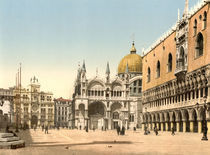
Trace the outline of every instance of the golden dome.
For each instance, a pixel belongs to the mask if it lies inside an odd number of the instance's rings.
[[[142,57],[140,55],[136,54],[136,50],[134,46],[134,42],[130,51],[132,53],[127,55],[120,61],[118,68],[118,74],[125,73],[127,64],[128,64],[129,73],[142,73]]]

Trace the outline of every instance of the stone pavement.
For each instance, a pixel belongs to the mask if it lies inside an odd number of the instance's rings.
[[[210,154],[210,134],[209,137],[209,141],[201,141],[202,134],[194,133],[177,133],[173,137],[170,132],[159,132],[159,135],[157,137],[152,131],[150,135],[144,135],[142,131],[126,131],[126,136],[117,136],[116,131],[104,131],[96,130],[95,132],[91,131],[87,133],[83,130],[69,130],[65,129],[57,130],[49,130],[49,134],[46,134],[39,129],[35,130],[37,131],[32,130],[22,131],[19,134],[20,137],[26,141],[26,148],[23,148],[15,150],[0,150],[0,155],[40,155],[44,154],[49,155],[87,155],[100,155],[98,154],[107,155],[119,155],[131,154],[135,155],[146,154],[150,155],[157,154],[171,154],[175,155],[184,154],[196,155],[201,154]]]

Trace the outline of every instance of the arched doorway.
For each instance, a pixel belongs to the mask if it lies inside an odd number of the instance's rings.
[[[37,126],[38,121],[38,117],[35,115],[33,115],[31,119],[31,127],[34,128],[32,127]]]
[[[112,122],[111,127],[112,129],[116,129],[118,125],[119,126],[123,125],[123,123],[121,119],[120,118],[121,109],[122,105],[118,102],[114,103],[111,105],[111,116]],[[130,114],[129,118],[132,119],[131,117],[132,117]]]
[[[166,131],[165,125],[165,121],[164,112],[162,115],[163,119],[162,117],[163,121],[163,131]]]
[[[198,132],[198,127],[197,114],[195,110],[193,112],[194,123],[193,121],[193,132]]]
[[[88,114],[90,122],[89,123],[89,128],[92,129],[99,129],[106,128],[108,127],[107,120],[105,118],[106,114],[106,110],[104,104],[101,102],[93,102],[95,103],[91,103],[88,107]]]
[[[180,119],[180,126],[179,131],[182,132],[183,132],[183,122],[181,113],[179,113]]]
[[[172,122],[174,130],[176,131],[176,126],[175,117],[175,113],[173,111],[172,118]]]
[[[190,132],[190,127],[189,114],[187,110],[186,111],[185,115],[186,117],[186,132]]]

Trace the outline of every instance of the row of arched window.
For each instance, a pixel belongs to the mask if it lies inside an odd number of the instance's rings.
[[[205,29],[207,25],[207,12],[205,10],[203,14],[203,17],[202,17],[202,15],[199,16],[199,19],[202,20],[202,23],[204,23],[202,25],[204,30]],[[194,36],[196,36],[197,35],[197,24],[198,24],[197,19],[194,20],[194,27],[193,27],[194,28]],[[202,18],[203,18],[203,19]]]
[[[201,98],[205,96],[208,96],[208,87],[206,87],[204,88],[198,89],[187,92],[183,94],[178,94],[178,95],[166,98],[157,100],[153,102],[150,102],[149,106],[150,108],[152,107],[156,107],[164,105],[173,104],[186,101],[190,101],[192,99],[198,99],[199,97]]]
[[[170,72],[172,71],[172,55],[170,52],[168,56],[167,71]],[[161,71],[160,73],[161,69],[160,71],[161,68],[159,59],[157,62],[156,69],[156,78],[159,78],[160,76]],[[147,72],[147,82],[150,82],[151,78],[151,71],[150,67],[148,67]]]
[[[104,96],[104,91],[96,90],[88,90],[88,96]],[[111,97],[121,97],[122,95],[122,91],[111,91]]]
[[[196,58],[203,55],[203,37],[202,33],[199,32],[197,35],[197,28],[198,22],[196,18],[194,21],[194,27],[193,25],[194,31],[194,36],[198,35],[197,36],[196,41],[195,54],[195,58]],[[207,13],[205,10],[202,17],[202,15],[199,16],[199,20],[202,21],[202,29],[206,29],[207,25]]]
[[[195,58],[199,57],[203,55],[204,44],[204,40],[203,36],[201,32],[200,31],[197,35],[196,41],[195,54]],[[182,46],[180,49],[180,60],[178,66],[183,66],[185,65],[184,58],[184,49]],[[170,52],[168,56],[168,61],[167,66],[168,72],[171,72],[172,70],[172,55]],[[160,72],[161,66],[160,67],[160,62],[158,59],[156,67],[156,78],[159,78],[160,77],[160,73],[162,72]],[[151,78],[151,71],[150,67],[148,67],[147,74],[147,82],[150,82]]]

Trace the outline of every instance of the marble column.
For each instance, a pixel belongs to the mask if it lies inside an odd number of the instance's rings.
[[[165,122],[165,130],[168,131],[169,130],[168,127],[168,122]]]
[[[183,132],[186,132],[186,121],[183,121]]]
[[[111,116],[111,112],[109,111],[107,111],[108,124],[108,129],[111,130],[111,122],[112,124]]]
[[[152,123],[152,130],[154,130],[155,124],[156,123]]]
[[[190,132],[193,132],[193,126],[194,122],[192,121],[190,121]]]
[[[163,131],[163,122],[161,122],[161,131]]]
[[[180,124],[181,123],[177,122],[176,123],[177,130],[175,131],[180,132]]]
[[[202,133],[202,122],[200,121],[198,121],[198,133]]]
[[[157,128],[159,131],[159,123],[155,123],[157,124]]]

